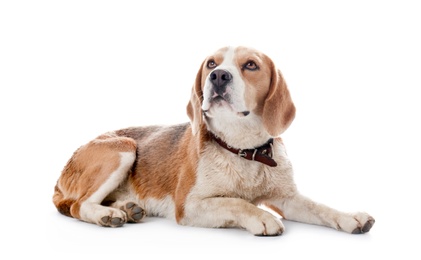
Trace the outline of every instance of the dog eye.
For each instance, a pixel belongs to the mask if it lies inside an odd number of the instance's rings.
[[[243,69],[252,70],[250,71],[258,70],[259,68],[255,62],[253,61],[249,61],[247,62],[243,65]]]
[[[209,60],[207,63],[207,68],[212,69],[216,67],[217,65],[215,61],[213,60]]]

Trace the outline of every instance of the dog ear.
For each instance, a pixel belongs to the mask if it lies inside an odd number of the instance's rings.
[[[276,69],[273,63],[271,61],[271,81],[268,93],[264,103],[262,117],[264,126],[270,135],[274,137],[278,136],[286,130],[292,122],[295,116],[295,107],[293,103],[288,89],[285,81],[280,71]]]
[[[189,102],[187,106],[187,115],[189,116],[193,134],[194,135],[198,132],[201,127],[203,120],[203,115],[201,106],[202,106],[203,99],[203,95],[201,87],[202,83],[202,71],[204,62],[203,62],[196,76],[195,82],[192,88],[190,101]]]

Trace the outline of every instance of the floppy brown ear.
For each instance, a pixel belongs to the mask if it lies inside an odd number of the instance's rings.
[[[295,116],[295,107],[293,103],[288,89],[284,79],[280,71],[276,69],[272,63],[272,73],[270,86],[269,91],[264,103],[262,116],[264,125],[269,134],[274,137],[278,136],[286,130],[292,122]]]
[[[192,88],[190,101],[189,102],[187,106],[187,113],[190,119],[193,135],[195,135],[199,130],[203,121],[203,115],[201,107],[203,99],[203,94],[201,89],[202,79],[202,74],[203,62],[196,76],[196,79],[194,84]]]

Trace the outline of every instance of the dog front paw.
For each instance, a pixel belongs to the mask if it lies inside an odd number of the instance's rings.
[[[358,213],[353,216],[358,223],[357,227],[352,231],[352,234],[361,234],[369,232],[375,222],[375,219],[369,215],[365,213]]]
[[[356,234],[361,234],[369,232],[370,230],[373,226],[375,222],[374,218],[368,214],[363,212],[357,212],[359,213],[349,214],[348,216],[341,218],[338,224],[338,228],[343,230],[349,233]]]
[[[281,221],[281,220],[277,218],[271,214],[267,212],[263,212],[260,216],[252,217],[248,220],[245,227],[248,231],[257,236],[276,236],[281,235],[284,231],[284,226]]]

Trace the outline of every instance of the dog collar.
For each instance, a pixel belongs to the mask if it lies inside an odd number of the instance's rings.
[[[242,158],[249,160],[260,162],[267,165],[276,168],[277,164],[273,158],[274,153],[273,150],[273,138],[269,139],[266,143],[259,147],[252,149],[237,149],[232,147],[226,143],[214,134],[210,133],[211,138],[217,142],[220,146],[229,151],[237,155]]]

